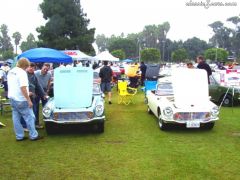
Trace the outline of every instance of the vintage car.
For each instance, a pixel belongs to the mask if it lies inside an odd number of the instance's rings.
[[[172,124],[184,124],[188,128],[198,128],[203,127],[207,129],[212,129],[214,126],[216,120],[218,120],[219,108],[214,103],[210,101],[208,91],[208,84],[207,75],[205,70],[197,69],[193,69],[179,68],[172,71],[172,76],[168,77],[164,77],[159,79],[157,85],[156,90],[147,91],[147,96],[148,112],[154,114],[158,119],[158,123],[161,130],[167,129]]]
[[[96,130],[100,133],[104,132],[104,124],[105,120],[104,109],[104,101],[102,93],[100,88],[100,84],[93,81],[93,69],[86,67],[71,67],[67,68],[56,68],[54,71],[54,97],[50,98],[46,105],[44,106],[43,111],[43,120],[44,120],[47,133],[54,133],[60,124],[64,125],[67,124],[74,124],[93,123]]]
[[[240,86],[231,85],[223,83],[221,85],[220,75],[222,75],[218,73],[214,73],[212,74],[214,75],[210,76],[209,93],[210,96],[212,101],[216,103],[223,105],[221,106],[226,106],[228,107],[239,104],[240,102]],[[240,82],[239,78],[238,80],[234,79],[234,83],[236,81]],[[231,81],[232,81],[232,76],[231,78],[227,78]]]

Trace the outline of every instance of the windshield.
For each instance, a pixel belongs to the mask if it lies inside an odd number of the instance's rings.
[[[100,84],[98,83],[94,83],[93,86],[93,94],[100,94],[101,92]]]
[[[157,85],[156,95],[166,96],[167,95],[173,95],[173,90],[172,83],[161,83]]]

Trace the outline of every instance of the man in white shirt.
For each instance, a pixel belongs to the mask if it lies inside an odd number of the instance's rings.
[[[12,116],[15,134],[16,134],[16,140],[19,141],[26,139],[26,137],[24,137],[24,130],[20,122],[21,117],[23,117],[26,123],[29,130],[29,136],[30,140],[37,140],[42,139],[42,137],[38,135],[38,133],[35,128],[35,118],[32,107],[33,105],[29,96],[29,88],[28,90],[29,85],[26,70],[30,64],[29,60],[25,59],[27,58],[21,58],[17,63],[16,67],[9,71],[7,76],[8,82],[8,97],[9,97],[12,108]]]

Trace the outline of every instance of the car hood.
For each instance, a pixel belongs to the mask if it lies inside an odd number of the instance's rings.
[[[178,68],[173,70],[172,75],[172,80],[174,96],[175,103],[174,101],[175,106],[179,108],[196,107],[203,107],[208,105],[210,100],[209,99],[208,80],[206,71],[201,69],[194,69]]]
[[[92,100],[93,78],[93,71],[91,68],[87,67],[72,67],[66,68],[68,67],[64,68],[56,68],[54,71],[54,93],[55,107],[65,109],[63,108],[72,109],[76,109],[91,106]]]

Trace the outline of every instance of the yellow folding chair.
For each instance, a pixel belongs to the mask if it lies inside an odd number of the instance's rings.
[[[131,103],[133,103],[133,98],[137,92],[137,89],[136,88],[132,88],[127,86],[128,85],[126,81],[118,81],[118,104],[123,104],[127,105]]]

